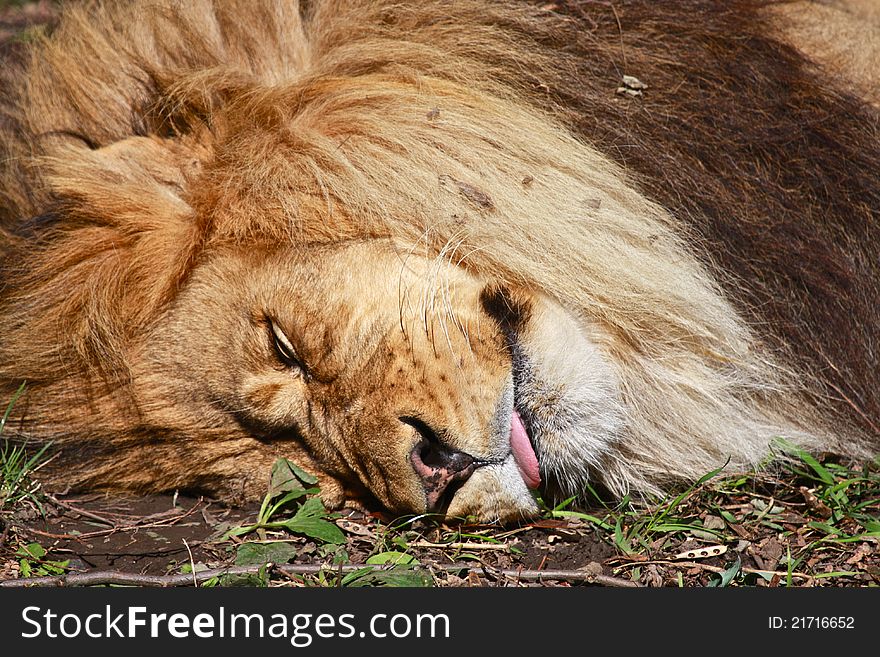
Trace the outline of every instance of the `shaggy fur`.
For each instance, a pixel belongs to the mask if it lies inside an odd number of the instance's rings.
[[[758,2],[440,2],[206,2],[92,3],[69,10],[52,34],[35,42],[22,67],[6,71],[0,121],[0,224],[3,228],[0,306],[0,379],[7,394],[27,380],[28,397],[16,410],[20,435],[58,440],[69,460],[60,482],[148,489],[187,487],[257,494],[271,456],[286,453],[344,483],[345,494],[371,495],[391,508],[419,507],[394,497],[393,448],[378,471],[311,445],[254,445],[254,430],[217,412],[217,397],[161,375],[182,361],[199,368],[199,336],[223,344],[210,304],[200,324],[187,303],[209,286],[218,299],[242,282],[216,269],[229,255],[295,253],[344,242],[386,243],[437,264],[422,271],[470,294],[472,278],[561,308],[581,326],[567,330],[599,374],[589,384],[570,371],[563,375],[599,392],[578,398],[597,421],[574,451],[545,440],[537,456],[558,464],[558,492],[577,493],[589,479],[617,492],[657,492],[673,480],[692,479],[726,462],[742,468],[764,460],[774,436],[860,458],[877,448],[880,421],[880,202],[878,118],[870,90],[847,85],[846,67],[822,70],[793,46],[798,36]],[[451,509],[494,517],[528,513],[527,503],[504,504],[489,488],[508,484],[479,475]],[[521,331],[555,373],[566,369],[540,328]],[[634,95],[619,89],[626,74],[648,85]],[[441,284],[426,289],[422,311],[435,307]],[[238,354],[218,354],[205,371],[219,370]],[[228,288],[211,288],[210,275],[225,276]],[[535,322],[557,314],[535,310]]]

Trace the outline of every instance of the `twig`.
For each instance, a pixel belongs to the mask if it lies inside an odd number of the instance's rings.
[[[424,540],[411,542],[410,547],[423,548],[463,550],[486,550],[509,551],[509,546],[505,544],[484,543],[474,542],[462,542],[436,543]]]
[[[193,513],[199,505],[197,502],[192,508],[181,514],[167,520],[149,523],[142,523],[136,522],[130,525],[119,525],[109,529],[77,534],[56,534],[42,531],[20,524],[16,523],[16,527],[23,531],[57,540],[80,540],[109,535],[123,531],[135,531],[141,529],[145,529],[170,526],[187,517]]]
[[[588,583],[611,587],[634,588],[641,588],[640,584],[629,580],[601,574],[592,573],[585,570],[515,570],[507,569],[496,572],[504,577],[527,581],[538,581],[553,580],[572,581]],[[452,570],[446,566],[445,570]]]
[[[39,587],[89,586],[108,585],[158,587],[176,587],[197,585],[213,578],[228,575],[256,574],[262,569],[277,571],[285,575],[308,575],[323,572],[349,573],[367,569],[379,571],[388,569],[386,565],[349,564],[330,566],[310,564],[304,565],[277,565],[269,564],[209,569],[190,574],[148,575],[107,571],[96,571],[47,577],[23,578],[0,581],[0,587],[10,588]],[[580,582],[612,587],[639,587],[638,583],[619,578],[595,573],[588,570],[545,570],[495,570],[493,574],[520,581],[535,581],[556,580]],[[432,566],[432,569],[445,572],[479,571],[482,567],[460,563]]]
[[[191,571],[193,576],[193,585],[198,588],[198,582],[196,578],[196,565],[194,559],[193,554],[188,543],[184,537],[182,540],[185,546],[189,556],[190,560]]]
[[[755,522],[761,522],[766,516],[770,514],[775,504],[775,498],[770,496],[770,501],[766,504],[765,508],[761,511],[755,520]]]
[[[690,568],[697,568],[716,573],[721,573],[725,571],[725,568],[689,561],[653,560],[620,564],[619,568],[625,568],[646,565],[646,564],[669,565]],[[765,577],[777,575],[781,577],[788,577],[789,573],[786,571],[774,571],[750,568],[741,566],[740,570],[745,573],[757,574]],[[815,580],[814,576],[805,573],[795,572],[790,572],[791,576],[807,580],[809,584]]]
[[[73,506],[68,503],[62,501],[51,495],[47,495],[47,497],[53,504],[80,515],[80,516],[87,517],[114,528],[118,527],[117,523],[97,514]]]

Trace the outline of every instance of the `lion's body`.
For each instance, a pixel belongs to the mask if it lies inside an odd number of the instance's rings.
[[[320,473],[330,502],[367,496],[396,511],[438,509],[493,518],[528,514],[535,509],[529,489],[543,484],[549,494],[578,494],[596,482],[615,492],[651,492],[723,465],[744,468],[764,460],[775,437],[860,458],[875,450],[880,432],[880,118],[873,69],[791,10],[752,2],[613,3],[423,2],[200,2],[89,5],[72,11],[7,78],[0,114],[0,268],[0,380],[8,394],[28,381],[13,429],[23,436],[56,440],[64,455],[57,479],[74,485],[145,490],[187,488],[260,495],[270,461],[283,454]],[[843,8],[839,34],[854,34]]]

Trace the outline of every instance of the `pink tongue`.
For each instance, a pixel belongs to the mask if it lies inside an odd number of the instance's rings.
[[[510,437],[510,445],[515,460],[528,487],[533,489],[538,487],[541,483],[538,460],[529,440],[527,432],[517,411],[513,410]]]

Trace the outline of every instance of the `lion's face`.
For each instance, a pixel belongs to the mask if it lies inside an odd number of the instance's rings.
[[[314,467],[349,491],[365,491],[393,512],[444,512],[454,516],[475,515],[484,518],[512,518],[536,511],[535,491],[571,492],[582,489],[590,465],[597,465],[619,429],[614,375],[585,332],[570,314],[546,298],[501,288],[454,265],[411,253],[381,240],[299,248],[258,255],[227,251],[200,267],[177,303],[160,342],[159,368],[186,382],[192,403],[210,405],[223,421],[234,422],[257,442],[304,446]]]

